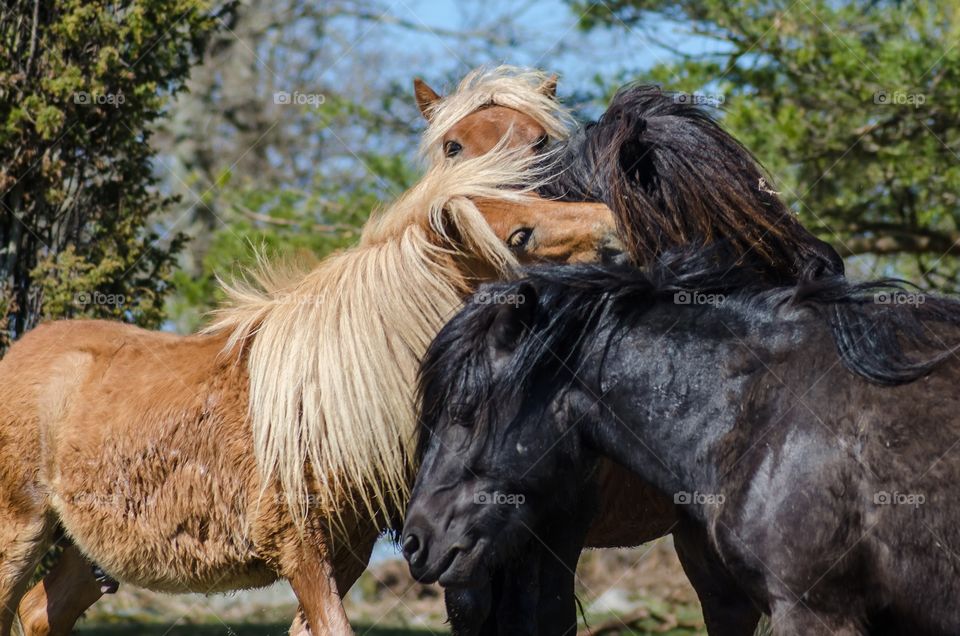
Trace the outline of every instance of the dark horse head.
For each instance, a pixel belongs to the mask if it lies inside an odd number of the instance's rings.
[[[725,242],[738,255],[748,257],[771,283],[791,283],[808,270],[825,275],[843,274],[843,261],[834,249],[808,232],[779,196],[770,177],[750,151],[722,129],[709,112],[682,94],[663,91],[658,86],[630,85],[619,90],[600,119],[583,127],[570,138],[560,155],[560,167],[553,180],[541,189],[541,195],[567,199],[603,201],[613,211],[620,233],[635,264],[647,266],[666,253],[696,243]]]
[[[438,334],[423,359],[419,386],[420,418],[418,453],[421,463],[402,536],[403,548],[415,577],[426,582],[438,581],[447,588],[480,584],[491,571],[505,564],[521,561],[524,551],[548,541],[557,524],[572,523],[592,513],[595,454],[582,447],[580,435],[572,434],[562,412],[575,406],[569,399],[585,399],[583,391],[569,391],[581,371],[575,361],[583,349],[596,347],[597,327],[611,316],[597,298],[617,297],[624,305],[645,304],[654,288],[674,289],[673,283],[657,281],[687,279],[693,264],[715,257],[731,264],[714,286],[745,285],[745,278],[762,284],[762,276],[753,268],[736,266],[720,245],[705,250],[703,259],[664,258],[649,278],[630,265],[621,265],[604,278],[610,288],[593,298],[576,287],[601,269],[575,267],[546,270],[530,270],[526,281],[484,286]],[[554,276],[561,276],[573,286],[542,285]],[[586,285],[595,290],[599,279]]]
[[[439,581],[445,586],[461,587],[483,583],[491,568],[518,554],[546,513],[561,518],[564,508],[572,514],[580,509],[581,475],[566,464],[577,455],[570,446],[577,444],[577,436],[551,435],[549,440],[534,427],[510,427],[493,431],[499,422],[532,417],[528,411],[541,408],[542,400],[524,400],[527,388],[521,378],[513,377],[510,356],[528,322],[537,319],[537,294],[532,286],[523,285],[503,294],[500,288],[473,296],[466,310],[485,326],[478,329],[445,328],[431,346],[423,365],[420,392],[422,416],[418,452],[423,461],[417,483],[430,483],[429,493],[416,486],[412,496],[423,505],[409,509],[402,536],[403,548],[415,577],[423,581]],[[456,353],[444,348],[446,343],[457,341]],[[487,556],[491,551],[499,555],[492,560]],[[444,532],[432,532],[432,528],[444,528]]]

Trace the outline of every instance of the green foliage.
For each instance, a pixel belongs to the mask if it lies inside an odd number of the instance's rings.
[[[869,255],[868,264],[891,264],[908,275],[920,275],[931,286],[957,287],[960,172],[960,8],[953,0],[912,3],[866,0],[852,2],[755,0],[735,4],[721,0],[616,0],[587,8],[585,2],[570,2],[584,11],[583,27],[629,28],[640,37],[649,35],[648,26],[657,20],[670,20],[689,33],[715,41],[705,54],[690,56],[679,50],[677,60],[656,66],[646,77],[671,88],[722,96],[725,126],[759,156],[775,177],[778,188],[805,222],[847,255]]]
[[[216,306],[222,296],[216,278],[229,278],[254,265],[257,252],[276,258],[292,257],[302,253],[318,258],[355,243],[370,212],[411,185],[416,177],[410,166],[399,156],[371,156],[362,157],[369,172],[361,182],[352,185],[342,179],[320,179],[307,191],[284,187],[269,188],[255,182],[233,184],[230,174],[224,172],[217,180],[218,187],[209,194],[221,212],[219,222],[202,251],[199,267],[181,269],[172,277],[177,292],[170,299],[167,312],[180,332],[193,331],[201,324],[204,314]]]
[[[218,23],[210,0],[61,0],[55,2],[7,1],[0,17],[0,163],[0,305],[4,338],[17,337],[43,317],[108,316],[155,327],[159,322],[181,238],[151,228],[151,220],[174,200],[157,193],[151,164],[150,127],[161,117],[167,98],[182,89],[190,68],[201,56],[207,39]],[[0,337],[0,354],[6,344]]]

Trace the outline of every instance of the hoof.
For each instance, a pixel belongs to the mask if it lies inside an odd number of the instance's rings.
[[[102,594],[112,594],[116,593],[119,587],[119,582],[108,574],[101,568],[96,565],[92,565],[92,571],[96,581],[100,584],[100,590]]]

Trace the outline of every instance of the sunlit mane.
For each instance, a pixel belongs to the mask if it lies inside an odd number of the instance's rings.
[[[539,70],[505,66],[500,66],[492,69],[478,68],[468,73],[460,83],[455,92],[441,99],[432,107],[430,123],[422,139],[420,153],[433,166],[443,160],[442,137],[460,120],[484,106],[495,105],[508,107],[527,114],[541,124],[552,139],[565,139],[573,125],[573,120],[568,110],[552,96],[543,93],[540,89],[548,79],[548,75]]]
[[[415,439],[414,388],[418,362],[432,339],[476,283],[465,271],[465,257],[503,276],[510,276],[518,263],[468,197],[521,199],[527,191],[506,188],[531,181],[529,161],[498,148],[492,153],[454,165],[435,167],[397,202],[368,221],[359,246],[331,255],[310,271],[293,272],[264,262],[246,279],[224,285],[228,299],[207,331],[229,333],[228,350],[245,354],[250,380],[250,415],[256,455],[265,488],[278,480],[296,522],[303,525],[309,505],[321,505],[324,516],[340,518],[336,502],[357,501],[367,514],[380,516],[402,510],[407,498]]]

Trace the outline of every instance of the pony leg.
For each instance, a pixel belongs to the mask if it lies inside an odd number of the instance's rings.
[[[298,605],[294,620],[288,632],[289,636],[312,636],[312,633],[306,619],[302,605]]]
[[[781,601],[773,605],[771,625],[773,634],[777,636],[863,636],[868,633],[861,622],[852,613],[856,610],[851,610],[851,615],[840,616],[828,613],[818,612],[812,610],[800,603]]]
[[[346,616],[331,563],[323,554],[304,555],[300,564],[289,578],[291,586],[299,601],[301,610],[297,614],[305,616],[307,625],[299,625],[296,619],[290,633],[296,628],[301,633],[337,636],[353,634]]]
[[[11,518],[0,513],[0,636],[10,636],[13,623],[16,617],[18,603],[26,590],[32,575],[50,541],[49,529],[42,518]]]
[[[700,600],[708,633],[712,636],[752,636],[760,619],[760,612],[727,571],[717,554],[710,548],[705,530],[682,516],[673,533],[675,549],[683,569]]]
[[[42,581],[29,590],[19,604],[18,612],[24,636],[68,636],[79,617],[103,595],[103,587],[94,574],[90,563],[72,543],[65,548],[54,566]]]

